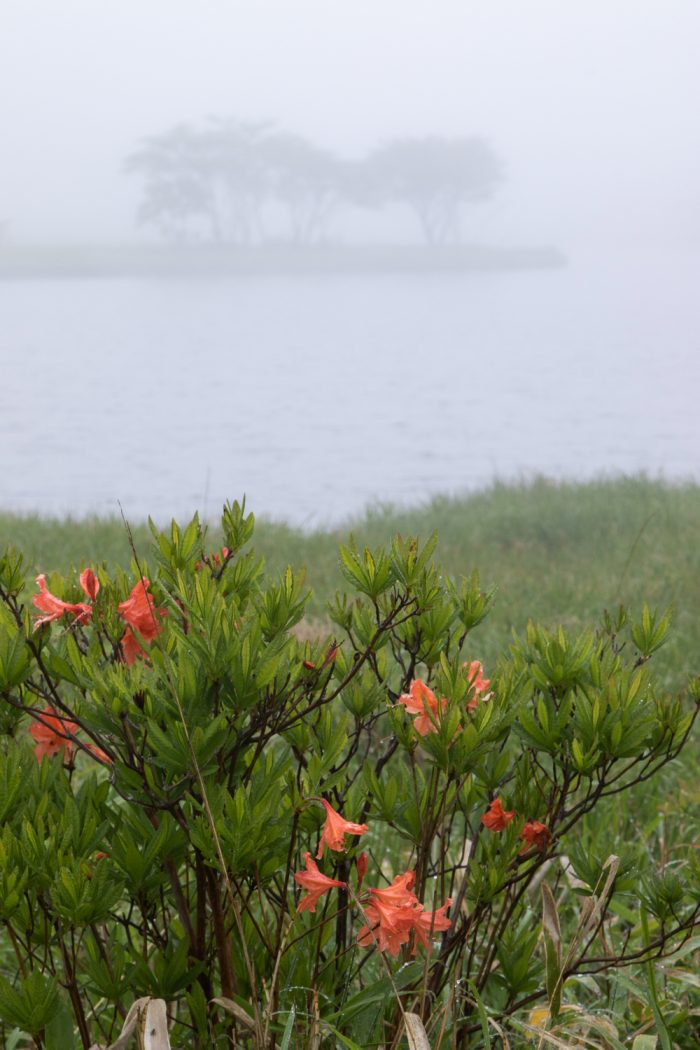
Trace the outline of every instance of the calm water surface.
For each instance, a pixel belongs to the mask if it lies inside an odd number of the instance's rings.
[[[131,519],[217,512],[224,500],[245,494],[256,513],[319,526],[360,511],[369,501],[420,502],[432,493],[465,491],[502,479],[548,476],[583,478],[602,473],[645,471],[670,477],[700,477],[700,316],[695,257],[644,262],[633,260],[599,263],[579,261],[560,271],[436,276],[355,276],[142,280],[8,281],[0,284],[0,508],[62,514],[117,513],[117,499]]]

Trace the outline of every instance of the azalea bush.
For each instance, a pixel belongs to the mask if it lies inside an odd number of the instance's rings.
[[[683,996],[670,997],[658,975],[664,960],[692,962],[700,904],[700,861],[688,843],[610,835],[610,814],[677,757],[690,736],[700,697],[696,679],[682,696],[666,696],[653,681],[653,656],[669,632],[669,615],[607,613],[597,629],[574,633],[530,625],[491,668],[479,660],[478,628],[494,600],[475,574],[458,582],[443,577],[433,561],[436,541],[397,540],[386,550],[339,549],[347,590],[330,603],[328,636],[310,638],[300,627],[307,599],[302,573],[269,578],[251,546],[254,519],[235,503],[223,509],[224,548],[212,551],[199,520],[154,533],[151,551],[133,549],[131,573],[93,564],[68,577],[45,573],[29,580],[21,556],[9,549],[0,560],[0,1018],[5,1046],[123,1047],[145,1027],[178,1047],[453,1048],[519,1045],[533,1036],[566,1045],[619,1047],[659,1032],[662,1046],[695,1046],[697,1023]]]

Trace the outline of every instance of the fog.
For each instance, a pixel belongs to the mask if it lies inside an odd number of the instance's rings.
[[[0,508],[61,514],[116,513],[118,499],[132,518],[210,511],[245,492],[255,511],[312,526],[342,520],[375,501],[420,502],[435,493],[469,491],[498,479],[579,478],[644,471],[656,477],[700,479],[698,255],[700,251],[699,5],[693,0],[293,0],[0,0]],[[442,180],[426,197],[419,180],[437,169]],[[306,163],[319,194],[296,176]]]
[[[465,0],[294,0],[147,0],[3,0],[0,16],[0,126],[2,130],[0,214],[13,240],[123,240],[146,235],[134,225],[142,187],[123,173],[124,160],[143,139],[183,122],[199,123],[209,115],[273,121],[343,155],[354,156],[389,138],[413,135],[484,135],[505,161],[508,179],[493,199],[468,214],[468,236],[477,240],[556,242],[569,252],[584,247],[699,244],[700,127],[695,113],[700,84],[696,45],[700,32],[700,9],[694,0],[587,0],[500,0],[488,4]]]

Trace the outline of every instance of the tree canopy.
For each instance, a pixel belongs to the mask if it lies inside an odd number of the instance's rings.
[[[503,178],[502,164],[487,141],[477,137],[442,137],[404,138],[386,142],[361,160],[348,161],[298,135],[281,130],[269,123],[242,122],[232,119],[211,119],[200,127],[182,124],[145,140],[126,161],[126,170],[144,179],[144,195],[138,213],[138,222],[153,226],[165,238],[176,241],[206,241],[240,244],[261,243],[277,237],[308,245],[329,238],[331,218],[342,208],[382,209],[397,204],[407,206],[417,218],[422,239],[431,244],[457,242],[461,235],[461,207],[489,198]]]
[[[374,151],[368,159],[369,181],[382,202],[396,201],[407,205],[417,216],[425,240],[430,244],[460,240],[460,208],[465,203],[487,199],[503,177],[502,165],[487,142],[480,138],[447,138],[430,136],[423,138],[404,138],[389,142]]]

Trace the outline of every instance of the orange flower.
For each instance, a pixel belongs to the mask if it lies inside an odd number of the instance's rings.
[[[131,666],[139,655],[145,654],[146,650],[134,633],[134,629],[144,641],[151,642],[162,629],[156,615],[165,616],[165,609],[156,609],[154,599],[147,591],[150,584],[148,579],[143,578],[136,583],[127,599],[118,605],[118,612],[128,626],[121,640],[122,654],[126,663]]]
[[[323,669],[335,660],[338,652],[338,645],[336,642],[332,642],[328,648],[319,669]],[[304,668],[308,670],[313,670],[317,669],[317,665],[313,662],[309,660],[304,660],[303,663]]]
[[[127,599],[118,605],[118,611],[123,620],[131,627],[136,629],[145,640],[150,641],[158,634],[161,628],[156,617],[155,603],[151,595],[147,594],[147,590],[150,585],[148,579],[142,578],[136,583]],[[163,611],[159,610],[162,616]]]
[[[481,818],[481,822],[489,831],[499,832],[505,829],[515,816],[515,811],[504,811],[500,798],[497,798],[491,802],[489,809]]]
[[[81,573],[79,578],[82,589],[91,600],[95,600],[100,589],[100,584],[98,578],[91,568],[87,568]]]
[[[53,707],[48,706],[41,713],[41,721],[34,721],[30,728],[30,734],[35,742],[34,752],[37,760],[41,761],[45,755],[51,757],[63,751],[63,763],[68,764],[72,755],[74,744],[69,734],[75,734],[78,727],[76,723],[62,718],[58,715]]]
[[[30,727],[29,732],[35,742],[34,753],[39,761],[46,755],[52,757],[62,751],[64,764],[69,763],[77,742],[72,738],[78,731],[77,723],[58,715],[54,708],[49,706],[41,712],[41,721],[35,720]],[[99,747],[91,743],[82,744],[83,749],[105,764],[112,764],[112,759]]]
[[[48,591],[45,580],[45,574],[41,574],[35,578],[41,592],[33,596],[32,601],[35,607],[47,614],[35,620],[35,629],[47,622],[59,619],[64,615],[70,613],[75,615],[74,624],[86,623],[92,615],[92,608],[86,603],[70,603],[63,601]]]
[[[416,941],[421,943],[425,948],[429,950],[429,937],[436,932],[442,932],[448,930],[451,925],[451,921],[444,913],[452,903],[452,899],[448,897],[444,904],[434,911],[423,910],[416,916],[413,926]],[[416,952],[417,942],[413,950],[414,955]]]
[[[132,630],[128,626],[121,639],[120,645],[123,658],[125,663],[131,667],[138,656],[147,654],[147,650],[140,644]]]
[[[527,821],[520,832],[520,838],[524,840],[524,845],[520,851],[521,854],[528,852],[531,848],[535,847],[539,852],[544,852],[551,838],[550,830],[545,825],[538,821]]]
[[[476,709],[480,696],[483,701],[487,701],[493,694],[487,690],[491,681],[483,676],[483,666],[480,661],[475,660],[470,663],[464,663],[463,668],[467,675],[469,689],[469,693],[473,694],[467,704],[467,711],[472,712]]]
[[[91,755],[103,763],[109,765],[113,764],[109,755],[102,749],[95,745],[87,742],[84,747]]]
[[[231,553],[228,547],[224,546],[221,549],[221,557],[216,553],[209,556],[207,555],[203,555],[203,562],[199,560],[195,563],[195,569],[201,571],[205,563],[208,567],[219,566],[222,560],[225,561],[229,559]]]
[[[401,947],[414,936],[413,955],[419,942],[428,949],[431,932],[449,929],[452,922],[443,914],[452,902],[449,898],[437,911],[424,910],[421,903],[411,889],[415,881],[415,874],[410,871],[396,877],[391,886],[384,889],[370,888],[371,901],[362,908],[367,922],[358,933],[358,943],[366,948],[375,945],[381,951],[397,956]]]
[[[322,857],[325,845],[333,851],[341,851],[345,850],[344,838],[345,834],[362,835],[368,830],[368,825],[349,822],[333,809],[325,799],[321,799],[327,815],[325,824],[322,832],[318,850],[316,855],[317,859]]]
[[[397,702],[404,705],[408,713],[417,716],[414,721],[414,728],[419,735],[424,736],[431,732],[436,732],[442,715],[447,705],[447,700],[443,698],[439,701],[434,694],[422,680],[414,679],[411,683],[408,694],[402,694]]]
[[[309,852],[305,852],[303,857],[307,871],[296,872],[294,876],[296,882],[308,891],[307,895],[300,900],[297,908],[298,912],[307,910],[313,913],[320,896],[334,887],[344,888],[347,884],[341,881],[332,879],[324,875],[320,872],[316,863],[311,857]]]
[[[369,892],[382,904],[393,907],[413,906],[419,903],[418,898],[410,891],[415,882],[415,874],[412,870],[396,877],[390,886],[384,889],[369,888]]]
[[[356,863],[358,878],[358,891],[361,886],[365,876],[368,864],[368,858],[367,853],[362,851],[356,859]]]
[[[358,932],[358,944],[363,947],[376,947],[380,951],[386,951],[394,957],[398,955],[401,947],[408,943],[415,922],[416,908],[412,905],[404,907],[392,907],[377,901],[365,905],[363,910],[367,923]]]

